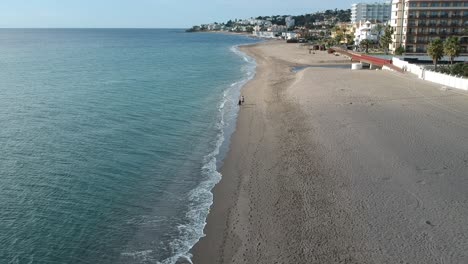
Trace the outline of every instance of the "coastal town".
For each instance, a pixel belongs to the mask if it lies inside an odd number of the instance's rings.
[[[260,38],[285,40],[289,43],[305,43],[314,47],[323,49],[340,48],[360,53],[379,55],[416,56],[421,64],[433,63],[436,69],[437,64],[452,64],[456,61],[455,65],[439,67],[437,71],[454,75],[468,77],[468,67],[465,63],[468,53],[468,1],[416,1],[394,0],[378,2],[360,2],[351,5],[350,9],[344,10],[330,10],[297,16],[290,16],[282,15],[230,20],[225,23],[212,23],[192,27],[188,32],[232,32],[248,34]]]
[[[0,264],[43,264],[66,263],[131,264],[468,264],[468,0],[351,0],[308,1],[298,0],[238,1],[201,0],[197,1],[92,1],[5,1],[0,3],[0,176]]]

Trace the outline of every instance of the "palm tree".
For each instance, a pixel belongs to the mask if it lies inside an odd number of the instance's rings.
[[[325,43],[328,48],[330,48],[334,46],[335,44],[336,46],[336,41],[334,39],[330,38],[328,39],[327,39]]]
[[[385,29],[384,35],[380,38],[380,44],[383,48],[386,56],[388,53],[389,46],[392,42],[392,40],[393,28],[389,26],[388,25]]]
[[[335,37],[335,41],[338,43],[336,44],[340,44],[343,39],[343,35],[340,33],[341,34],[337,34]]]
[[[345,27],[343,27],[341,28],[342,40],[344,40],[347,45],[348,42],[349,41],[347,35],[348,37],[347,31],[349,30]]]
[[[343,27],[341,30],[344,36],[345,34],[346,36],[348,29],[346,27]]]
[[[444,54],[448,56],[449,56],[451,64],[453,64],[453,62],[454,58],[459,56],[461,52],[461,47],[460,42],[458,38],[453,36],[446,39],[446,40],[444,43]]]
[[[353,38],[354,36],[350,34],[346,34],[345,38],[346,38],[347,43],[345,44],[350,45],[354,45],[354,41],[355,42]]]
[[[369,45],[372,43],[367,39],[365,39],[361,41],[360,44],[360,45],[365,47],[365,52],[366,54],[368,53]]]
[[[444,46],[442,40],[439,38],[437,38],[428,45],[427,52],[428,54],[432,59],[434,63],[435,69],[437,69],[437,62],[443,57],[444,53]]]
[[[376,24],[373,28],[373,30],[372,28],[373,33],[377,35],[377,43],[380,43],[381,35],[381,33],[384,28],[385,27],[381,24]]]

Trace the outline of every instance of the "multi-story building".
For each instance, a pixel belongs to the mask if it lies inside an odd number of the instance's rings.
[[[275,24],[267,28],[267,31],[274,32],[287,32],[287,27],[283,25],[277,25]]]
[[[214,24],[208,24],[207,27],[208,30],[213,31],[221,30],[221,25],[217,23],[212,23]]]
[[[378,28],[377,24],[373,24],[369,21],[365,22],[367,23],[362,23],[356,30],[354,34],[354,41],[355,45],[359,45],[363,40],[368,40],[373,42],[377,42],[379,37],[383,34],[382,30],[383,32],[384,27]]]
[[[339,43],[342,44],[346,44],[351,42],[354,38],[355,31],[356,29],[356,25],[348,23],[342,22],[338,23],[336,23],[334,29],[330,32],[331,34],[331,38],[336,39],[336,37],[341,35],[341,39]]]
[[[374,23],[379,22],[384,23],[390,20],[391,14],[391,5],[390,0],[382,3],[357,3],[352,5],[351,10],[351,23],[356,24],[356,23],[370,21]]]
[[[462,47],[462,53],[468,53],[468,33],[466,32],[468,28],[468,0],[393,0],[392,4],[391,25],[394,31],[392,38],[393,42],[390,46],[390,50],[393,51],[402,46],[407,53],[426,53],[428,44],[432,41],[437,38],[444,40],[450,36],[459,36]]]

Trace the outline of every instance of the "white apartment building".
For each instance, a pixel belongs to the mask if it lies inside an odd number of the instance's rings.
[[[356,3],[352,5],[351,10],[351,23],[355,24],[361,22],[370,21],[374,23],[379,22],[384,23],[391,19],[391,9],[392,7],[390,2],[376,3]]]
[[[207,25],[207,29],[211,31],[221,30],[221,25],[216,23],[217,24],[211,24]]]
[[[257,37],[262,38],[279,38],[280,34],[278,32],[266,31],[254,31],[252,34]]]
[[[298,34],[294,32],[283,32],[282,35],[283,38],[287,40],[293,39],[297,39]]]
[[[287,27],[282,25],[277,25],[275,24],[267,28],[267,31],[272,32],[285,32],[287,31]]]
[[[382,33],[384,32],[377,32],[376,30],[377,24],[373,24],[369,21],[367,21],[359,26],[356,30],[355,32],[355,36],[354,41],[355,41],[355,45],[359,45],[363,40],[367,40],[375,42],[378,41],[378,36],[383,34]]]

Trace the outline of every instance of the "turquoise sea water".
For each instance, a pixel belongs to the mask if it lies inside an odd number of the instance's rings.
[[[212,198],[210,190],[220,177],[216,170],[225,151],[235,120],[240,87],[254,75],[255,64],[236,50],[235,45],[257,41],[246,37],[216,34],[191,34],[178,30],[103,29],[99,30],[61,29],[42,30],[0,29],[0,263],[175,263],[177,259],[188,258],[187,252],[200,237]]]

